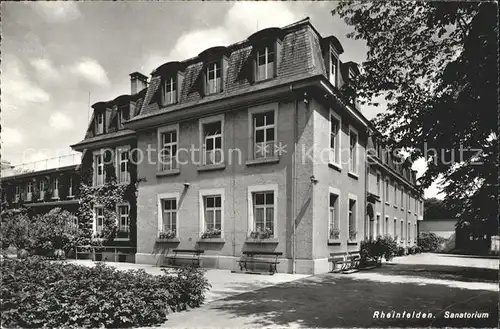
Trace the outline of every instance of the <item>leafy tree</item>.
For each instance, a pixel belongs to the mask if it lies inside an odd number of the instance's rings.
[[[497,13],[497,2],[372,2],[347,1],[338,3],[332,13],[344,19],[355,30],[348,37],[366,40],[368,48],[367,59],[363,64],[363,69],[355,84],[358,98],[361,102],[375,104],[375,100],[384,99],[387,104],[387,110],[376,117],[373,122],[386,137],[386,142],[390,147],[408,150],[411,162],[423,156],[429,167],[419,181],[422,188],[426,188],[440,176],[443,180],[443,190],[446,195],[444,202],[460,220],[460,224],[476,223],[480,226],[498,228],[497,207],[498,188],[497,83],[497,36],[498,32]],[[486,221],[492,225],[480,224]]]
[[[6,210],[1,213],[1,232],[2,248],[5,249],[11,245],[18,249],[30,248],[31,242],[30,221],[26,209],[22,208],[20,209],[10,209]]]
[[[452,212],[448,209],[446,205],[442,200],[435,198],[429,198],[424,200],[424,220],[434,220],[454,218]]]
[[[43,249],[61,249],[66,251],[73,247],[77,239],[78,229],[75,225],[76,221],[76,217],[69,212],[60,208],[54,208],[49,212],[34,218],[32,224],[32,232],[34,239],[34,243],[35,247]]]

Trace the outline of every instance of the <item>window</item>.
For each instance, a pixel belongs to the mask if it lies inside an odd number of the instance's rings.
[[[222,146],[223,140],[223,133],[222,129],[223,125],[223,116],[221,120],[206,122],[200,119],[200,123],[202,138],[202,157],[203,165],[219,164],[223,162],[223,150]]]
[[[213,62],[209,64],[208,63],[206,70],[206,94],[211,94],[220,92],[222,88],[221,70],[221,66],[220,62]]]
[[[376,183],[377,195],[381,197],[382,196],[381,193],[381,185],[380,183],[381,179],[381,175],[377,173],[376,178]]]
[[[381,235],[380,224],[381,226],[380,216],[378,213],[376,216],[376,227],[375,231],[376,237],[380,236]]]
[[[96,128],[96,134],[103,134],[104,132],[104,113],[102,112],[100,112],[96,114],[95,122]]]
[[[404,225],[403,220],[401,220],[400,227],[400,241],[404,241]]]
[[[375,222],[373,217],[371,217],[369,218],[368,231],[368,235],[369,239],[373,239],[373,237],[375,226]]]
[[[267,111],[269,112],[258,113],[253,116],[254,136],[254,158],[263,158],[270,157],[274,156],[275,134],[275,115],[274,111]]]
[[[393,225],[393,236],[396,240],[397,238],[397,220],[398,219],[394,218]]]
[[[129,120],[129,106],[118,109],[118,125],[119,129],[122,129],[125,122]]]
[[[73,185],[73,178],[74,177],[70,176],[68,182],[68,197],[70,198],[74,196]]]
[[[100,206],[96,207],[95,208],[95,233],[101,234],[100,233],[102,232],[104,224],[104,208]]]
[[[404,206],[404,191],[403,187],[401,187],[400,192],[400,207],[403,208]]]
[[[397,207],[397,197],[398,185],[395,181],[394,188],[394,207]]]
[[[52,197],[53,199],[57,199],[59,198],[58,183],[58,179],[56,176],[54,179],[53,177],[52,184],[53,193]]]
[[[177,101],[177,81],[176,77],[172,76],[167,78],[166,78],[163,83],[163,87],[162,100],[163,105],[168,105],[175,104]]]
[[[166,199],[164,200],[163,201],[163,219],[162,232],[176,232],[177,229],[176,224],[177,211],[176,206],[176,200],[174,199]]]
[[[253,232],[259,232],[257,231],[267,232],[267,236],[270,238],[276,238],[277,233],[278,199],[278,188],[277,184],[253,186],[248,187],[248,207],[249,219],[248,224],[249,236]]]
[[[127,149],[117,149],[117,157],[118,157],[117,161],[118,165],[117,167],[118,173],[117,177],[119,183],[129,183],[130,181],[130,177],[128,164],[129,160],[129,150]]]
[[[333,49],[330,52],[330,59],[329,78],[330,82],[335,86],[337,86],[337,75],[338,59]]]
[[[349,171],[356,174],[357,172],[357,150],[358,136],[356,132],[352,129],[350,129],[349,134],[350,141],[349,146],[349,157],[350,155],[349,162]]]
[[[129,210],[129,206],[127,205],[119,205],[118,208],[118,238],[129,238],[130,231]]]
[[[254,193],[253,199],[254,203],[255,226],[254,230],[259,231],[271,230],[269,231],[273,232],[274,228],[274,192],[260,192],[258,193]]]
[[[414,242],[417,243],[418,232],[417,229],[417,225],[415,222],[414,227]]]
[[[341,117],[336,114],[332,111],[330,111],[330,163],[334,163],[340,165],[341,160],[340,159],[341,150],[340,149],[340,141],[341,121]]]
[[[28,182],[27,185],[26,189],[27,193],[27,201],[31,201],[32,197],[33,188],[33,184],[32,182]]]
[[[46,184],[45,179],[41,179],[39,183],[39,188],[40,192],[39,199],[42,200],[44,199],[46,190]]]
[[[162,171],[177,169],[178,165],[177,161],[178,133],[178,126],[177,129],[159,130],[159,136],[160,140],[159,144],[161,148],[159,155],[159,170]]]
[[[411,242],[411,225],[409,221],[407,224],[407,239],[408,243]]]
[[[356,234],[357,236],[356,227],[357,210],[356,207],[356,199],[353,199],[349,198],[348,211],[348,220],[349,236],[349,240],[352,241],[356,240]]]
[[[220,195],[216,196],[204,196],[204,223],[205,225],[204,230],[207,231],[222,230],[221,224],[222,218],[222,200]]]
[[[256,56],[257,56],[257,66],[256,79],[257,81],[262,80],[269,79],[274,77],[275,69],[274,63],[275,59],[274,51],[273,47],[268,46],[264,46],[258,49]]]
[[[99,151],[94,154],[94,185],[96,186],[100,186],[104,184],[104,178],[105,174],[104,173],[104,157],[103,152]]]
[[[387,235],[389,234],[389,217],[387,216],[385,217],[384,230],[384,234]]]
[[[15,188],[15,202],[18,202],[20,198],[20,185],[16,185]]]
[[[338,202],[339,196],[338,192],[334,193],[330,192],[329,195],[329,230],[328,234],[329,239],[335,240],[339,240],[340,238],[340,227],[338,211],[339,211],[338,206]]]
[[[386,178],[385,181],[385,201],[388,205],[390,202],[390,183],[388,178]]]

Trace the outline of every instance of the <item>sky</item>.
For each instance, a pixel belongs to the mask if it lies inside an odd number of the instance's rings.
[[[138,71],[148,76],[155,68],[168,61],[187,59],[212,46],[227,45],[244,39],[258,30],[274,26],[280,27],[308,17],[322,36],[335,35],[343,45],[344,53],[340,56],[341,60],[362,63],[366,58],[366,43],[362,40],[347,39],[346,34],[352,31],[341,19],[330,15],[334,2],[175,2],[2,2],[1,123],[2,159],[15,164],[30,162],[72,153],[70,145],[83,139],[90,115],[90,105],[96,102],[114,99],[118,95],[130,93],[129,73]],[[363,108],[364,115],[370,119],[384,108]],[[426,197],[436,196],[438,189],[436,183],[424,192]],[[426,168],[422,161],[413,167],[421,174]]]

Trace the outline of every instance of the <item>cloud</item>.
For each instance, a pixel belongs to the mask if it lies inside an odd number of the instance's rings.
[[[95,59],[82,59],[82,60],[71,67],[70,71],[74,74],[83,79],[91,83],[102,87],[109,86],[110,82],[108,78],[107,73],[102,67]]]
[[[23,136],[18,129],[11,128],[3,126],[1,133],[1,140],[3,145],[4,143],[4,147],[7,146],[11,146],[20,145],[23,141],[24,140]]]
[[[53,128],[58,131],[64,131],[73,130],[74,128],[74,124],[73,120],[66,115],[60,112],[56,112],[52,114],[51,115],[49,119],[49,125]]]
[[[227,12],[225,17],[220,26],[202,30],[196,29],[185,33],[180,36],[171,51],[167,55],[159,54],[151,54],[147,56],[141,69],[149,73],[157,67],[166,62],[171,61],[181,61],[196,56],[204,50],[214,46],[226,46],[232,43],[245,39],[250,35],[257,31],[270,27],[280,27],[294,22],[300,19],[288,8],[287,4],[280,2],[267,2],[263,3],[253,2],[235,2]]]
[[[38,58],[30,61],[31,66],[32,65],[40,79],[53,82],[58,80],[60,76],[59,72],[55,69],[51,61],[47,59],[42,58]]]
[[[43,2],[38,2],[31,4],[36,12],[47,21],[53,23],[62,23],[70,21],[76,19],[80,16],[80,12],[77,6],[77,3],[72,1],[47,1]]]
[[[31,103],[48,103],[51,99],[50,95],[43,89],[33,84],[25,75],[23,71],[23,66],[17,58],[12,56],[10,57],[6,57],[2,63],[2,102],[5,107],[11,110],[15,110]]]

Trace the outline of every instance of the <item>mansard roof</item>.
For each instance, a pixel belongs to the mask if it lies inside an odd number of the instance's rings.
[[[184,78],[180,87],[181,92],[177,104],[164,107],[159,103],[160,97],[161,74],[157,72],[169,63],[164,64],[154,71],[145,96],[139,115],[130,121],[134,121],[161,113],[175,110],[214,100],[232,97],[253,91],[257,89],[262,89],[314,76],[322,75],[327,76],[321,49],[321,43],[324,39],[310,23],[308,18],[300,21],[282,28],[270,28],[256,32],[244,40],[226,47],[212,47],[202,52],[197,56],[178,63],[184,63],[186,66],[184,70]],[[282,38],[282,47],[278,61],[277,76],[273,79],[256,84],[252,82],[252,51],[254,44],[264,38]],[[226,55],[228,59],[228,66],[221,94],[203,96],[200,87],[203,77],[204,59],[222,54]]]

